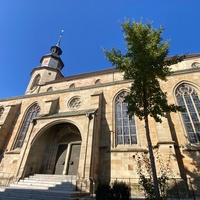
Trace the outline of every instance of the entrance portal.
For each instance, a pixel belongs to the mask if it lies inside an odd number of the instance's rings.
[[[52,174],[62,174],[77,175],[79,162],[80,153],[81,145],[81,137],[80,132],[76,126],[70,123],[61,123],[51,127],[43,132],[33,143],[28,156],[26,164],[26,176],[37,173]]]

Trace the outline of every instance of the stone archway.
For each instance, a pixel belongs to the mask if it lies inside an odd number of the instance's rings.
[[[54,125],[49,128],[42,133],[40,135],[34,142],[31,147],[28,158],[27,158],[25,175],[27,176],[31,174],[39,173],[48,174],[62,174],[77,175],[80,154],[81,142],[81,137],[79,129],[75,125],[71,123],[61,123]]]

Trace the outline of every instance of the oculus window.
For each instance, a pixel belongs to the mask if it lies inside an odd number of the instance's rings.
[[[81,97],[74,97],[71,99],[70,100],[68,104],[69,108],[74,109],[76,109],[80,107],[82,103],[81,99],[79,98]]]

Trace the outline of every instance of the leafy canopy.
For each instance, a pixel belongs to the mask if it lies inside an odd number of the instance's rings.
[[[113,48],[109,51],[103,49],[106,56],[113,65],[116,65],[116,68],[123,72],[125,80],[132,80],[132,84],[130,90],[130,94],[126,97],[126,101],[128,104],[128,113],[130,116],[137,115],[141,120],[149,115],[154,118],[158,122],[162,122],[161,117],[165,116],[166,112],[170,112],[183,111],[182,107],[172,104],[168,105],[166,95],[162,90],[159,83],[159,79],[165,81],[167,80],[167,76],[172,75],[169,66],[177,63],[182,61],[186,56],[176,56],[167,58],[169,51],[169,41],[161,42],[164,40],[161,36],[163,32],[162,25],[157,29],[153,29],[151,22],[147,22],[144,26],[142,21],[138,22],[128,20],[121,24],[122,28],[124,32],[124,37],[126,42],[126,46],[127,52],[123,55],[121,51]]]

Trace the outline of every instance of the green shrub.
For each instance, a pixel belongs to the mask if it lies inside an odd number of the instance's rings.
[[[131,195],[131,191],[129,186],[125,183],[123,182],[119,182],[115,181],[112,186],[112,187],[107,183],[98,182],[100,183],[97,185],[96,196],[96,200],[129,200]]]
[[[113,193],[114,195],[113,196],[114,198],[112,199],[117,200],[129,200],[130,198],[131,191],[129,186],[125,183],[123,182],[119,182],[115,181],[112,187]]]
[[[110,200],[109,195],[110,195],[110,191],[111,187],[110,187],[109,183],[103,182],[100,181],[97,186],[96,193],[96,200]]]

